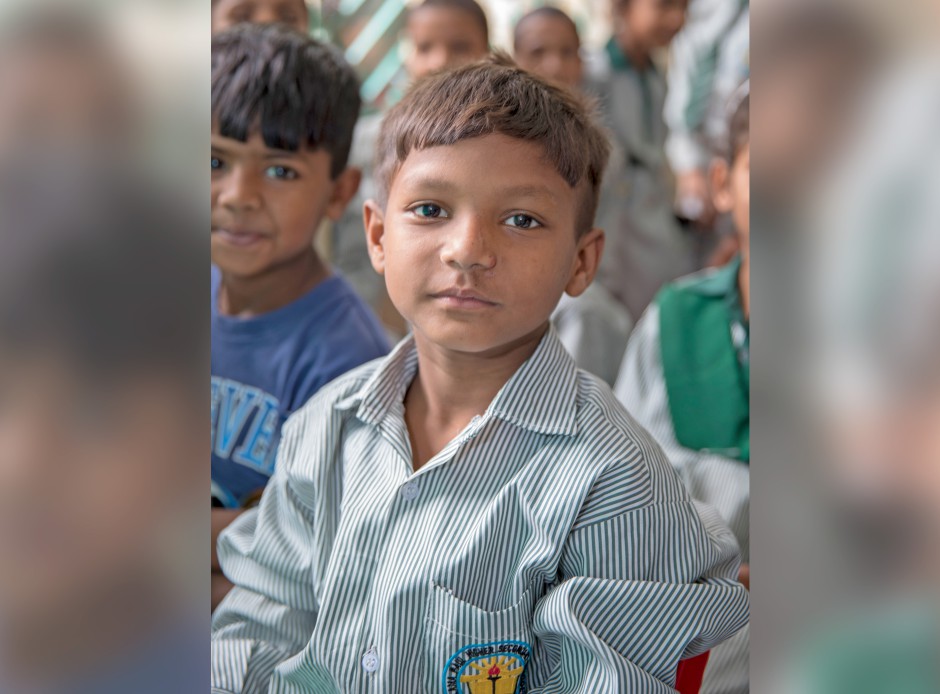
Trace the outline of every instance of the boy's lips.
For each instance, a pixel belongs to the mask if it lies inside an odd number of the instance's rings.
[[[492,308],[498,306],[498,303],[493,301],[481,294],[472,290],[453,288],[444,291],[432,294],[431,296],[449,308],[457,308],[470,310]]]
[[[213,227],[211,230],[213,236],[216,236],[231,245],[238,246],[249,246],[264,240],[269,236],[263,233],[250,230],[234,229],[229,228]]]

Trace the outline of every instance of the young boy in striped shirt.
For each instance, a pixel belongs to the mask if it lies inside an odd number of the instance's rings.
[[[670,692],[679,660],[700,653],[736,632],[747,622],[747,592],[735,581],[739,560],[735,539],[712,512],[696,508],[660,450],[599,380],[577,369],[550,327],[549,316],[562,293],[581,294],[593,278],[603,247],[603,232],[592,225],[608,143],[579,99],[499,58],[427,77],[390,111],[383,124],[377,155],[378,199],[367,203],[364,214],[371,260],[413,331],[387,358],[361,367],[326,387],[287,422],[275,472],[258,509],[242,515],[220,538],[221,566],[235,585],[213,619],[213,687],[220,692],[503,692]]]

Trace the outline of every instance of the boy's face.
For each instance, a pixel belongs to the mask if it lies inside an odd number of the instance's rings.
[[[217,0],[213,6],[211,16],[212,32],[217,33],[237,24],[245,22],[259,24],[283,23],[291,26],[299,31],[306,33],[308,29],[308,15],[304,0]]]
[[[688,0],[626,0],[620,11],[620,18],[627,27],[631,38],[649,49],[668,45],[684,24]]]
[[[739,150],[730,166],[724,159],[716,160],[712,167],[712,184],[715,208],[721,212],[731,214],[732,219],[742,252],[747,253],[749,249],[749,221],[750,217],[749,198],[750,186],[749,143],[745,143]]]
[[[358,186],[358,170],[348,169],[334,180],[330,178],[331,157],[327,151],[302,149],[296,152],[272,149],[265,144],[260,134],[254,134],[245,142],[220,136],[214,129],[212,137],[211,222],[211,258],[221,271],[233,276],[250,277],[267,272],[310,251],[315,233],[324,216],[337,220]]]
[[[487,54],[488,46],[482,28],[468,12],[456,8],[426,7],[412,12],[407,22],[407,32],[413,48],[405,65],[411,77],[417,79],[437,70],[456,67],[481,58]]]
[[[536,15],[528,18],[518,30],[518,39],[516,47],[516,59],[520,67],[540,76],[574,88],[579,85],[582,73],[582,63],[579,52],[579,39],[577,34],[569,23],[561,19],[554,17]]]
[[[369,201],[365,214],[370,253],[375,270],[385,275],[390,298],[401,314],[412,324],[419,344],[428,343],[452,352],[494,355],[542,330],[563,292],[578,296],[592,280],[603,246],[603,232],[596,229],[576,238],[576,220],[584,182],[573,190],[546,160],[541,146],[497,133],[452,144],[411,152],[394,175],[385,212]]]

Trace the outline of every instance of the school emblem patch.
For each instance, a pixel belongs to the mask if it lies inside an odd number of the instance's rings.
[[[443,694],[526,694],[525,675],[525,669],[531,654],[531,647],[527,642],[509,640],[465,646],[452,655],[443,672]]]

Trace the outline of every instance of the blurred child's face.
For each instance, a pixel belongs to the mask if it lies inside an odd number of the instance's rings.
[[[619,13],[620,19],[627,28],[630,39],[637,42],[647,49],[662,47],[668,45],[684,24],[688,0],[625,0]]]
[[[749,223],[750,215],[749,200],[750,186],[749,143],[745,143],[739,150],[730,166],[724,159],[713,162],[711,174],[715,208],[721,213],[730,213],[740,245],[741,251],[746,254],[749,250]]]
[[[458,8],[426,7],[412,12],[407,22],[407,31],[412,47],[406,66],[411,78],[417,79],[440,69],[457,67],[483,57],[489,51],[486,38],[478,22],[467,12]]]
[[[243,22],[258,24],[266,24],[281,23],[289,25],[304,33],[308,31],[308,15],[304,0],[218,0],[213,6],[211,16],[212,32],[216,33]]]
[[[212,136],[211,223],[211,260],[224,273],[241,277],[251,277],[271,271],[311,250],[314,235],[323,217],[338,219],[356,188],[349,189],[351,175],[359,173],[348,168],[335,181],[330,177],[331,157],[327,151],[302,149],[294,152],[269,148],[257,132],[244,142],[220,136],[215,131]]]
[[[499,134],[490,135],[411,152],[394,175],[384,213],[371,202],[366,205],[366,224],[373,266],[385,276],[391,302],[413,326],[417,340],[454,352],[493,356],[542,330],[563,292],[578,296],[591,281],[603,244],[603,232],[595,229],[577,239],[576,220],[584,182],[573,190],[546,160],[540,145]]]
[[[580,43],[577,33],[569,23],[557,17],[543,16],[536,15],[528,18],[519,29],[515,56],[519,66],[544,78],[552,80],[575,89],[581,81],[582,63],[579,52]]]
[[[75,610],[85,601],[99,602],[119,585],[128,585],[161,569],[173,517],[195,500],[192,490],[204,485],[199,463],[208,439],[196,423],[199,409],[179,383],[155,373],[123,378],[105,385],[100,378],[81,373],[53,355],[18,355],[13,360],[7,355],[0,356],[0,522],[0,623],[44,622]]]

